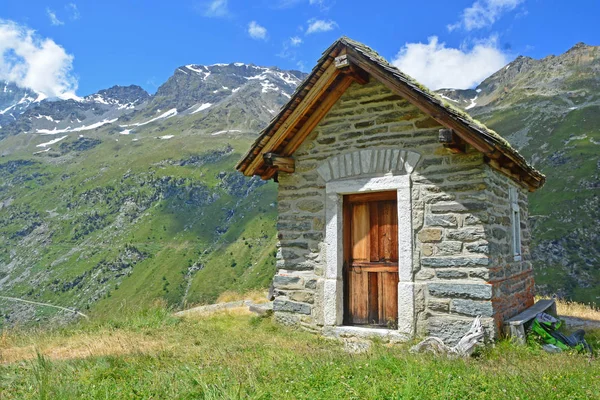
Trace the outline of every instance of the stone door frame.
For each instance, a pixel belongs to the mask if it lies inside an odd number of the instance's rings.
[[[346,333],[384,335],[395,334],[407,339],[414,337],[415,325],[414,297],[415,293],[413,267],[413,236],[410,174],[421,157],[418,153],[387,149],[365,150],[333,157],[325,162],[319,169],[319,173],[326,182],[326,224],[325,233],[326,255],[326,267],[323,288],[323,321],[326,328],[336,328]],[[398,329],[394,330],[348,326],[343,326],[344,301],[343,266],[344,253],[343,248],[343,196],[349,194],[397,190],[398,236],[398,272],[399,276],[398,291]],[[370,167],[363,162],[366,157],[372,160]],[[384,164],[388,162],[389,169],[377,162],[378,157]],[[342,172],[340,165],[345,165]],[[382,170],[378,175],[376,169]],[[359,163],[358,167],[351,165]]]

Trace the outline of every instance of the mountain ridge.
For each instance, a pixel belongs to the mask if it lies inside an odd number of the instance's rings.
[[[189,64],[178,67],[152,96],[137,86],[115,86],[88,96],[84,100],[40,101],[0,128],[0,290],[16,297],[62,305],[101,314],[110,312],[122,304],[134,305],[161,299],[171,307],[210,302],[225,290],[241,291],[268,285],[275,271],[276,235],[276,184],[245,178],[233,170],[234,164],[292,94],[305,75],[297,71],[238,63],[207,65]],[[595,228],[600,221],[597,190],[600,186],[598,152],[600,119],[600,47],[579,45],[562,55],[536,60],[520,56],[471,90],[438,90],[445,101],[461,107],[504,136],[529,160],[548,177],[546,186],[530,196],[534,244],[532,249],[539,292],[588,301],[600,301],[599,238]],[[66,321],[70,316],[0,301],[0,326],[26,321]],[[14,95],[17,101],[30,94],[23,92]]]

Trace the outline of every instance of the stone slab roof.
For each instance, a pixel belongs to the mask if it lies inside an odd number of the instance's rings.
[[[352,82],[373,78],[378,80],[395,93],[401,96],[429,115],[441,125],[453,130],[464,141],[483,153],[487,162],[494,168],[533,191],[541,187],[545,182],[545,176],[538,171],[499,134],[452,105],[395,67],[368,46],[343,36],[336,41],[325,51],[312,71],[298,87],[288,102],[261,133],[245,156],[239,161],[236,168],[248,176],[259,175],[264,179],[271,179],[275,174],[277,169],[264,163],[263,156],[267,153],[274,153],[286,157],[292,156],[295,150],[335,103]],[[344,56],[350,68],[336,68],[335,59],[339,56]]]

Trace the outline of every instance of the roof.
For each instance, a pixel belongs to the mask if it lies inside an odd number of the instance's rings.
[[[443,126],[452,130],[463,140],[484,154],[487,162],[494,168],[533,191],[541,187],[545,182],[545,176],[534,168],[502,136],[471,117],[465,112],[449,104],[439,96],[393,66],[376,52],[365,45],[343,36],[333,43],[324,53],[306,79],[299,85],[289,101],[260,134],[248,152],[235,167],[248,176],[259,175],[264,179],[271,179],[277,172],[276,167],[266,164],[263,158],[266,153],[273,153],[283,157],[290,157],[298,147],[346,90],[352,82],[370,78],[374,78],[430,116]],[[336,68],[335,58],[342,55],[346,57],[346,63],[350,68]]]

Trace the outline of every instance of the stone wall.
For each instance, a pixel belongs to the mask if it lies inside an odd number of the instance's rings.
[[[275,316],[281,323],[298,324],[312,330],[320,330],[323,324],[322,288],[326,259],[324,242],[325,214],[325,183],[316,170],[330,157],[362,149],[402,149],[421,153],[421,160],[412,174],[413,278],[415,285],[415,307],[416,335],[430,334],[452,341],[468,329],[474,316],[481,315],[489,333],[494,336],[494,310],[499,309],[503,316],[511,313],[510,304],[501,300],[504,294],[517,290],[520,283],[517,271],[531,270],[529,265],[510,262],[503,251],[506,238],[499,231],[510,234],[503,218],[509,209],[506,179],[488,168],[479,152],[469,148],[466,154],[451,154],[438,143],[439,124],[376,81],[363,86],[354,83],[295,153],[296,172],[292,174],[279,173],[279,214],[277,226],[279,232],[278,273],[274,280],[276,299],[274,304]],[[527,221],[526,196],[523,192],[524,212],[520,221]],[[524,233],[523,244],[528,247],[528,238]]]
[[[488,168],[486,182],[488,186],[487,197],[489,220],[486,226],[491,265],[489,281],[493,286],[493,295],[492,300],[495,313],[495,322],[499,329],[502,320],[510,318],[534,304],[534,283],[532,263],[529,249],[531,238],[528,222],[528,204],[527,191],[517,185],[508,178],[493,169]],[[521,254],[520,259],[515,259],[512,243],[512,231],[511,208],[508,191],[511,186],[517,189],[520,214],[521,232]]]

